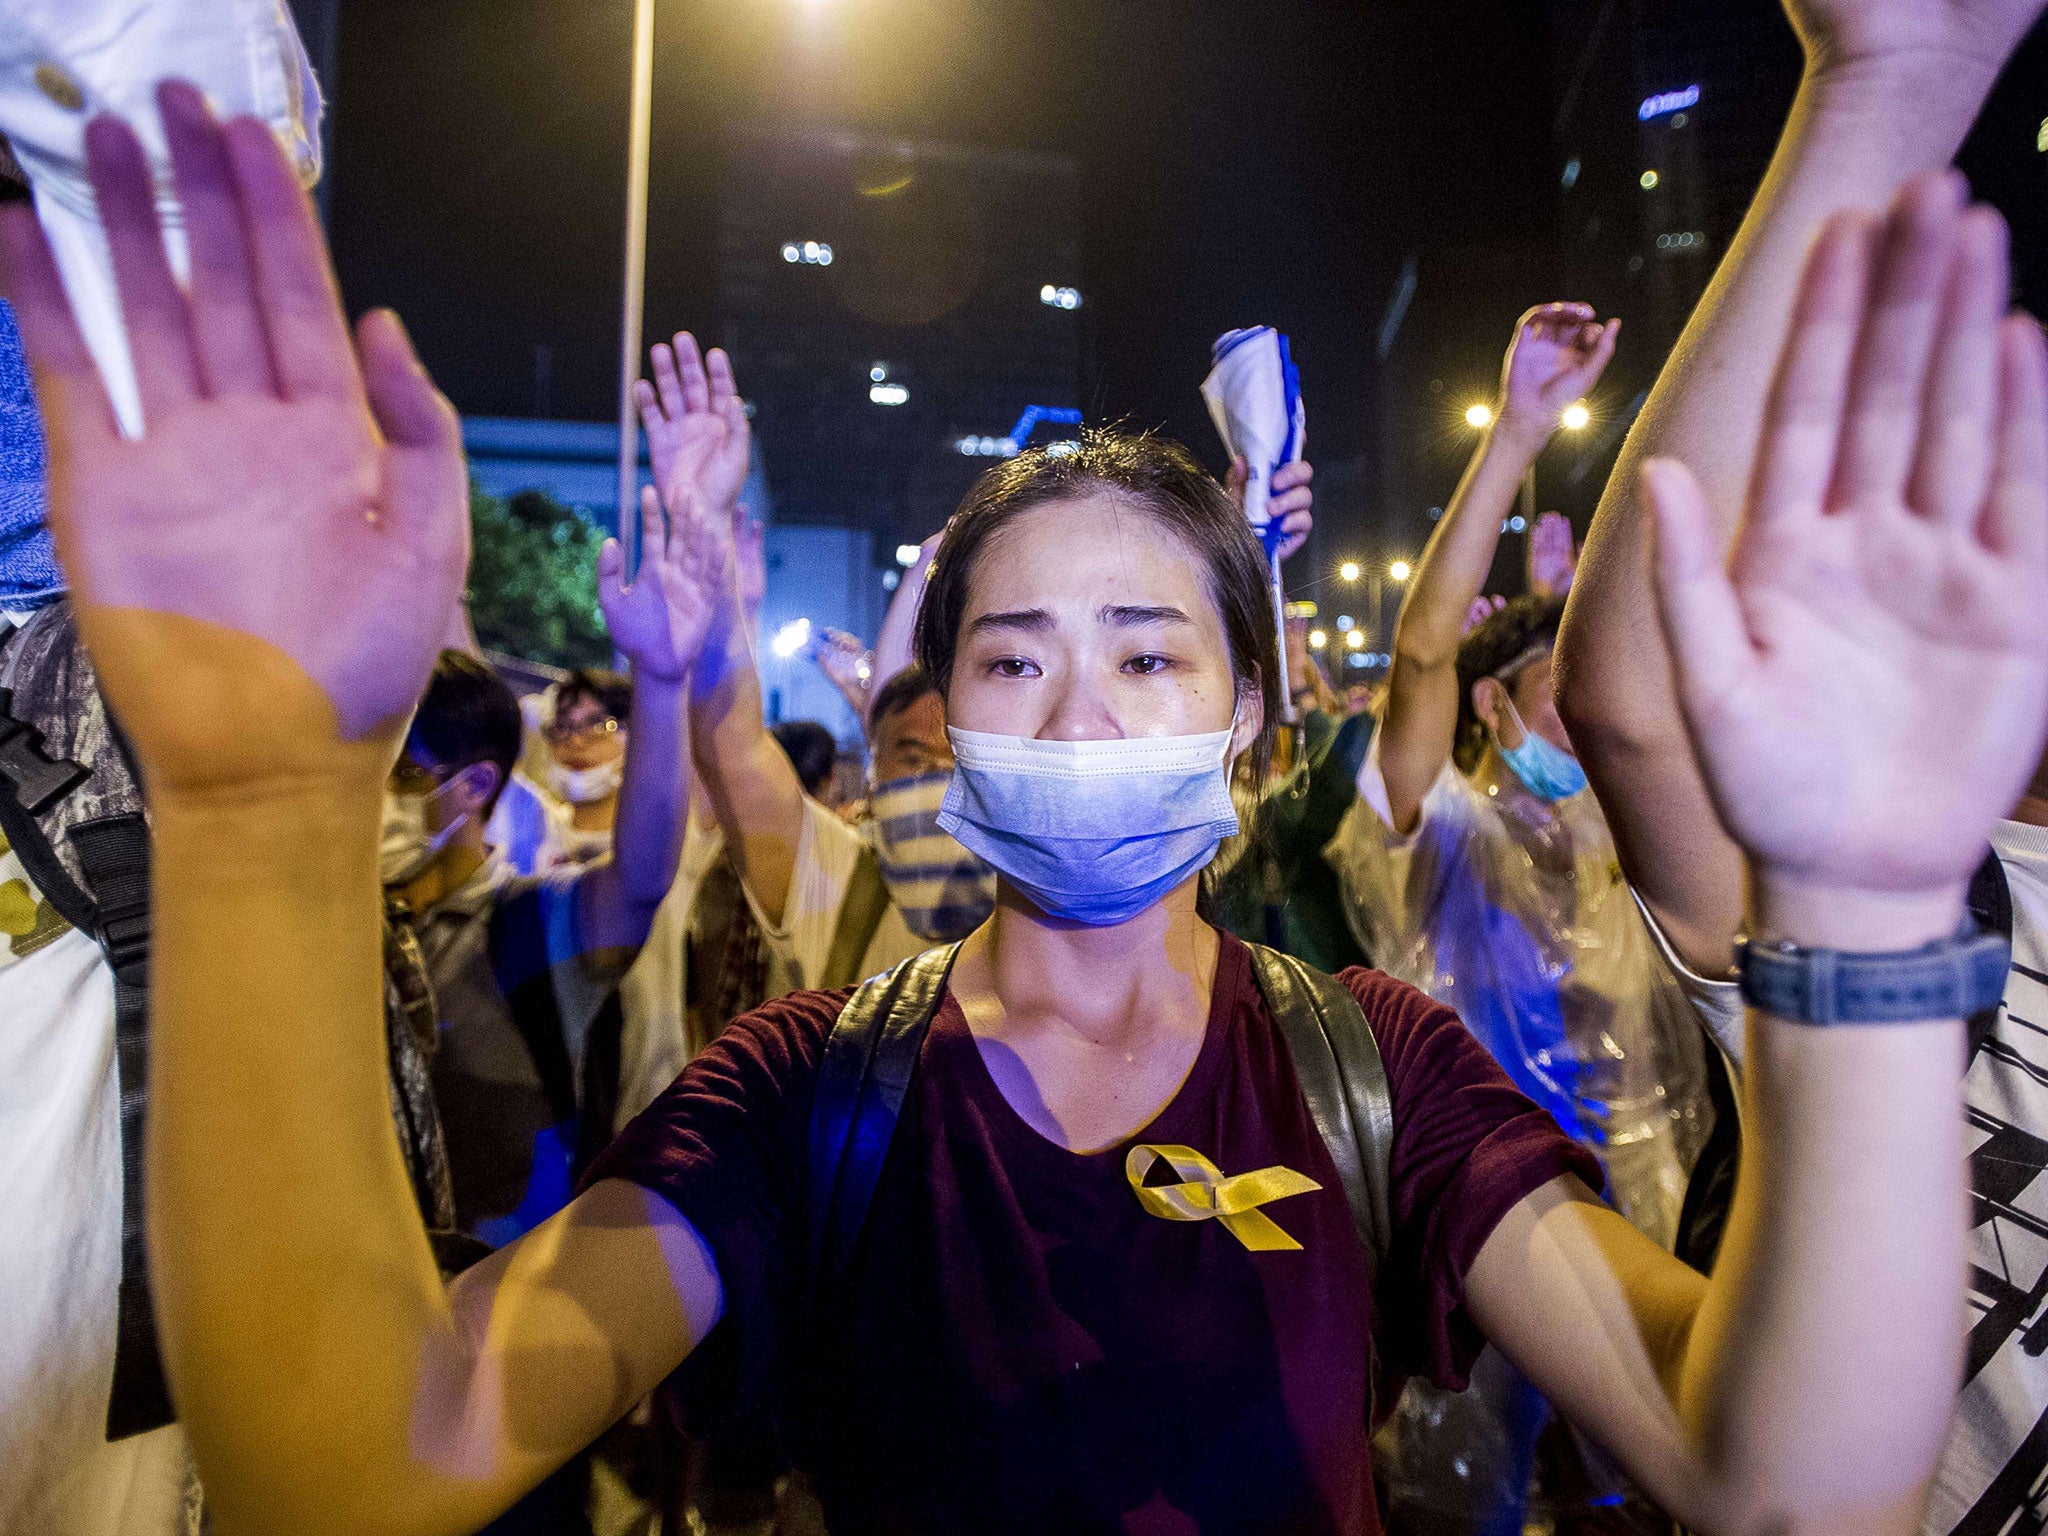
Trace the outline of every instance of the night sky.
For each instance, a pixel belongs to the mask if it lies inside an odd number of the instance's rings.
[[[1418,249],[1455,277],[1455,293],[1427,292],[1451,391],[1486,390],[1514,314],[1537,299],[1577,296],[1557,253],[1556,67],[1550,8],[1533,2],[1305,3],[1299,0],[659,0],[647,333],[716,322],[720,130],[743,121],[844,125],[912,137],[1060,152],[1079,166],[1089,416],[1160,426],[1219,457],[1195,391],[1212,337],[1228,327],[1269,321],[1292,333],[1310,410],[1311,458],[1340,461],[1379,451],[1372,344],[1403,258]],[[464,412],[603,420],[612,416],[631,4],[617,0],[341,0],[329,197],[336,258],[349,305],[393,304],[408,320],[436,376]],[[2048,109],[2032,87],[2004,90],[1994,105],[1996,148],[1971,166],[2040,235],[2042,175],[2032,129]],[[1646,383],[1659,359],[1637,355],[1620,369]],[[534,377],[537,345],[553,359],[544,397]],[[1793,56],[1786,31],[1768,62],[1782,73]],[[1440,477],[1454,478],[1458,453],[1437,445]],[[2038,37],[2018,72],[2042,80]]]

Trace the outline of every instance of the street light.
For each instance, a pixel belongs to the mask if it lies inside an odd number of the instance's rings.
[[[1561,416],[1560,423],[1564,429],[1572,431],[1582,430],[1590,423],[1591,417],[1589,408],[1584,401],[1578,401],[1566,407]]]
[[[1361,567],[1356,561],[1345,561],[1340,565],[1338,573],[1341,579],[1347,582],[1355,582],[1361,576]]]
[[[1410,563],[1404,560],[1395,560],[1388,566],[1388,576],[1395,582],[1405,582],[1411,574],[1412,569]]]
[[[1464,412],[1464,419],[1469,427],[1482,430],[1490,426],[1494,418],[1493,409],[1487,404],[1482,402],[1470,405]]]
[[[1326,647],[1328,640],[1327,633],[1321,629],[1314,629],[1308,632],[1307,640],[1309,645],[1312,649],[1320,650]]]
[[[1362,649],[1365,644],[1365,634],[1362,629],[1354,628],[1346,633],[1345,642],[1348,647],[1353,650]]]

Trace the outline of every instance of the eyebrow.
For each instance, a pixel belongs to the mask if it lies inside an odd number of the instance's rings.
[[[1044,633],[1055,627],[1051,614],[1043,609],[1027,609],[984,614],[974,619],[968,627],[971,635],[994,630],[1017,630],[1032,633]]]
[[[1184,611],[1172,605],[1105,605],[1099,612],[1100,621],[1113,627],[1124,628],[1155,624],[1189,624],[1193,622]]]

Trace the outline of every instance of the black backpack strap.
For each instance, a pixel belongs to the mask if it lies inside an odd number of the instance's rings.
[[[816,986],[825,991],[862,981],[863,960],[891,901],[878,860],[872,850],[863,848],[857,859],[840,907],[828,956]]]
[[[812,1308],[844,1273],[865,1218],[932,1019],[941,1000],[958,944],[933,948],[864,983],[847,1002],[826,1041],[817,1074],[810,1125],[806,1188],[809,1225],[809,1271]]]
[[[4,835],[36,889],[72,927],[91,935],[97,920],[91,899],[72,877],[38,819],[44,811],[87,780],[90,771],[82,765],[49,752],[37,727],[13,716],[13,690],[0,687],[0,835]]]
[[[1282,953],[1256,944],[1248,945],[1261,991],[1287,1041],[1300,1085],[1318,1131],[1334,1161],[1365,1252],[1369,1279],[1375,1283],[1391,1243],[1390,1174],[1393,1137],[1393,1116],[1389,1083],[1380,1050],[1356,998],[1339,982]]]
[[[163,1372],[150,1293],[144,1224],[145,1122],[149,1070],[148,971],[150,941],[150,837],[140,814],[124,814],[78,823],[68,834],[98,911],[97,938],[113,973],[122,1161],[122,1229],[116,1349],[106,1428],[109,1440],[146,1432],[175,1419]]]

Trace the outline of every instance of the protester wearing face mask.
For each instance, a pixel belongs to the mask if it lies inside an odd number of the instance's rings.
[[[556,687],[551,716],[541,732],[549,751],[548,788],[562,808],[539,855],[538,868],[591,862],[610,854],[628,745],[632,692],[628,679],[606,669],[582,668],[571,673]]]
[[[2037,326],[1979,318],[1928,349],[1898,317],[1912,267],[1890,259],[1869,220],[1837,220],[1820,242],[1769,415],[1752,521],[1793,558],[1722,566],[1701,498],[1674,463],[1655,467],[1659,600],[1690,737],[1748,864],[1755,943],[1744,952],[1754,1134],[1717,1273],[1692,1272],[1591,1194],[1596,1164],[1510,1083],[1449,1010],[1377,972],[1326,979],[1218,934],[1195,911],[1203,855],[1228,829],[1231,761],[1263,750],[1276,677],[1265,560],[1241,518],[1190,456],[1156,442],[1093,437],[1064,457],[1030,452],[989,471],[956,519],[920,620],[919,654],[944,695],[962,774],[942,823],[973,834],[1005,877],[987,925],[861,994],[803,993],[734,1022],[607,1154],[567,1211],[448,1285],[437,1277],[391,1141],[378,1033],[376,800],[462,579],[466,497],[458,427],[390,315],[369,315],[352,345],[320,263],[318,225],[262,126],[201,121],[217,153],[179,167],[196,241],[249,242],[260,259],[205,267],[213,312],[235,314],[306,393],[242,372],[234,399],[197,394],[190,311],[161,266],[153,207],[111,174],[133,139],[102,125],[94,176],[124,276],[163,322],[133,330],[144,392],[168,403],[136,444],[111,433],[51,258],[34,225],[0,208],[0,242],[32,352],[55,387],[53,521],[89,645],[155,794],[153,1254],[166,1359],[223,1529],[447,1536],[477,1528],[676,1371],[701,1406],[763,1405],[793,1432],[838,1531],[1212,1530],[1365,1536],[1379,1528],[1365,1442],[1377,1366],[1453,1385],[1489,1338],[1692,1529],[1744,1536],[1795,1529],[1894,1530],[1911,1515],[1946,1426],[1963,1319],[1962,1036],[2002,946],[1961,929],[1969,871],[2048,735],[2048,618],[2020,599],[2048,582],[2048,352]],[[1883,451],[1890,404],[1845,387],[1852,355],[1930,406],[1916,433],[1942,471],[1989,465],[1967,517],[1873,491],[1819,515],[1815,490]],[[1742,618],[1760,604],[1801,625],[1848,624],[1856,667],[1758,642]],[[1821,994],[1792,982],[1879,957],[1930,978],[1896,994]],[[1340,1050],[1379,1086],[1324,1069]],[[281,578],[324,600],[276,601]]]
[[[1549,662],[1563,600],[1530,595],[1493,607],[1465,633],[1519,487],[1568,406],[1594,388],[1613,350],[1619,322],[1598,323],[1587,305],[1551,303],[1522,317],[1504,364],[1499,412],[1418,563],[1397,624],[1385,717],[1358,773],[1359,794],[1328,845],[1355,933],[1380,967],[1451,1005],[1522,1090],[1603,1161],[1609,1198],[1644,1232],[1668,1248],[1674,1241],[1687,1175],[1709,1120],[1701,1039],[1675,979],[1661,962],[1615,865],[1612,842],[1552,704]],[[1545,1407],[1505,1363],[1489,1353],[1474,1392],[1447,1402],[1418,1387],[1383,1437],[1393,1504],[1482,1529],[1518,1524]],[[1605,1501],[1620,1485],[1595,1467],[1590,1495]],[[1551,1489],[1569,1508],[1576,1494]],[[1454,1459],[1467,1475],[1445,1474]]]
[[[1672,1242],[1690,1159],[1705,1131],[1697,1122],[1702,1073],[1696,1029],[1615,871],[1611,841],[1551,701],[1550,662],[1562,601],[1528,596],[1502,606],[1463,635],[1463,623],[1485,584],[1508,509],[1565,407],[1592,390],[1613,351],[1619,322],[1597,323],[1586,305],[1547,304],[1522,317],[1504,365],[1501,408],[1418,563],[1397,624],[1386,714],[1359,774],[1359,796],[1328,851],[1343,880],[1354,928],[1381,967],[1453,1005],[1521,1087],[1602,1157],[1618,1207],[1658,1242]]]

